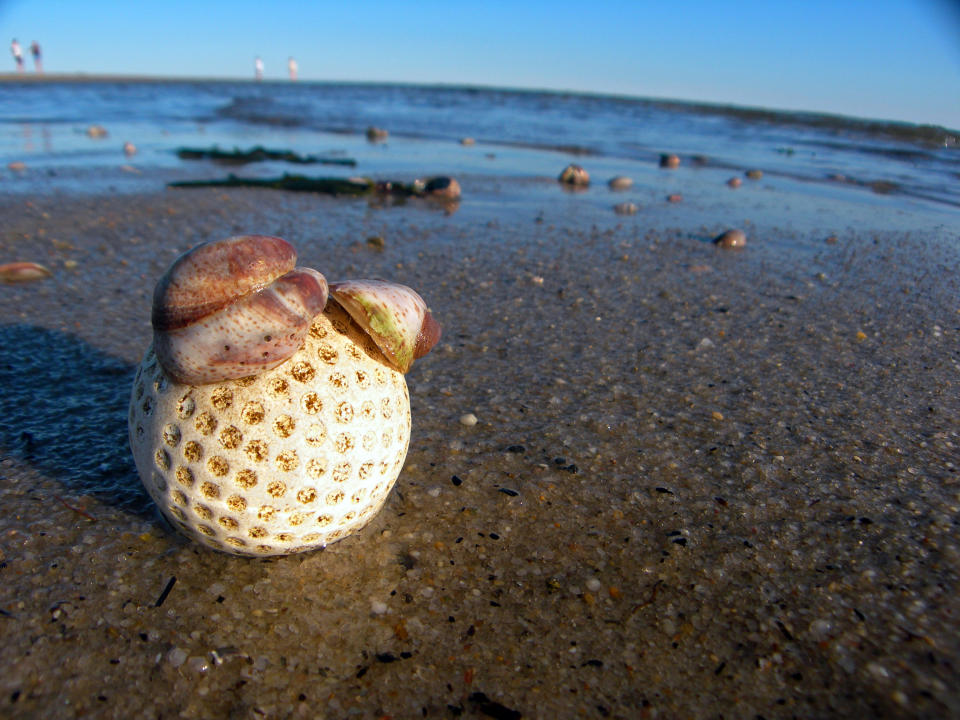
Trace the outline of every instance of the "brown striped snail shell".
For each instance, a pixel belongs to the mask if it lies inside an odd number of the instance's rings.
[[[326,304],[328,291],[325,278],[315,270],[295,267],[297,253],[288,242],[276,237],[247,235],[201,244],[178,258],[157,285],[154,295],[152,317],[155,350],[162,366],[173,379],[184,384],[197,385],[252,375],[275,367],[291,356],[300,346],[313,318]]]

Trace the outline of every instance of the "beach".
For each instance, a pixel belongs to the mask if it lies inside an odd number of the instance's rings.
[[[0,715],[6,717],[237,718],[456,717],[948,717],[960,715],[960,546],[956,526],[960,495],[960,216],[951,204],[847,184],[817,184],[776,172],[729,190],[726,162],[694,171],[689,152],[672,175],[643,154],[630,161],[635,190],[618,194],[605,185],[623,161],[610,155],[576,156],[553,149],[537,151],[536,163],[596,168],[584,193],[563,189],[554,175],[486,172],[487,157],[461,169],[462,200],[453,206],[416,198],[400,202],[243,188],[167,188],[166,181],[223,176],[222,169],[163,161],[157,167],[83,161],[44,175],[41,158],[25,171],[5,171],[0,262],[33,261],[52,269],[52,278],[0,287],[0,629]],[[413,421],[408,458],[384,508],[365,529],[319,551],[269,559],[241,559],[192,544],[163,521],[138,480],[127,440],[127,410],[135,371],[151,339],[150,304],[156,282],[176,256],[200,242],[244,233],[279,235],[299,249],[299,263],[336,277],[385,277],[420,291],[444,330],[440,344],[407,374]],[[405,179],[413,159],[443,170],[429,144],[417,148],[379,173]],[[745,231],[747,247],[725,251],[711,241],[732,226]],[[522,152],[479,145],[506,163],[521,163]],[[624,199],[639,203],[636,215],[616,215],[611,207]]]

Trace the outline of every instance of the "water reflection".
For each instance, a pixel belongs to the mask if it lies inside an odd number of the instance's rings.
[[[52,154],[53,150],[52,136],[47,124],[21,123],[22,150],[27,153],[32,153],[36,152],[35,139],[35,134],[39,129],[40,140],[43,152]]]

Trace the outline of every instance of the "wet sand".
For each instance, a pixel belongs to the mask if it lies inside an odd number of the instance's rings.
[[[943,717],[960,715],[960,547],[956,520],[960,503],[960,252],[955,231],[892,232],[877,226],[842,232],[807,218],[813,230],[746,224],[747,248],[723,252],[708,241],[728,225],[674,222],[681,210],[646,207],[630,219],[579,212],[576,197],[556,190],[554,204],[465,205],[452,216],[426,205],[371,209],[362,201],[266,192],[201,190],[140,195],[42,196],[1,199],[0,258],[46,263],[55,277],[27,285],[0,286],[0,665],[0,715],[7,717],[328,717]],[[192,545],[163,524],[139,483],[127,445],[126,412],[135,367],[150,339],[149,303],[155,281],[177,254],[201,241],[242,232],[278,233],[298,246],[301,263],[335,276],[385,276],[419,289],[444,327],[444,339],[408,374],[414,429],[406,465],[384,509],[364,531],[318,552],[270,560],[237,559]],[[370,235],[385,239],[382,252],[365,243]]]

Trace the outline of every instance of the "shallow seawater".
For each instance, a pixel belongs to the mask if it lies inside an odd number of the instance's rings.
[[[231,171],[253,178],[292,172],[339,177],[359,175],[406,181],[432,174],[472,175],[512,185],[540,177],[555,178],[567,162],[579,162],[593,173],[595,182],[605,182],[612,174],[641,175],[655,168],[661,153],[679,153],[684,168],[700,167],[712,186],[751,169],[763,170],[770,182],[797,180],[801,196],[837,192],[886,193],[889,201],[949,210],[954,221],[960,200],[954,190],[958,132],[948,129],[829,116],[676,103],[633,98],[472,88],[299,83],[187,82],[53,82],[3,84],[0,94],[0,163],[25,162],[29,171],[12,173],[8,191],[31,192],[56,188],[75,192],[152,191],[159,181],[211,178]],[[355,160],[355,168],[269,163],[234,169],[177,159],[175,149],[182,147],[248,148],[258,145]],[[368,126],[388,130],[387,142],[369,143],[364,136]],[[137,145],[137,154],[126,158],[121,147],[127,140]],[[91,126],[103,127],[106,137],[88,137]],[[475,145],[460,145],[464,138],[474,139]]]

